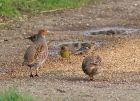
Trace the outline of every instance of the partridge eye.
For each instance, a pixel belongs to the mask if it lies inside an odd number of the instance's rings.
[[[37,40],[37,36],[35,36],[37,35],[33,36],[33,39]]]

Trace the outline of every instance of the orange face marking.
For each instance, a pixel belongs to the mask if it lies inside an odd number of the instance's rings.
[[[46,29],[40,29],[38,33],[38,34],[47,35],[48,34],[48,30]]]

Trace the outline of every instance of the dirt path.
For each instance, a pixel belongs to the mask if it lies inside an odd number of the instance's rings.
[[[110,36],[104,35],[88,36],[83,35],[82,32],[94,28],[110,27],[117,26],[124,27],[139,28],[140,24],[139,22],[140,2],[139,0],[103,0],[103,1],[93,6],[85,7],[74,9],[60,11],[50,12],[45,12],[34,17],[20,21],[16,22],[9,27],[9,29],[3,30],[0,31],[0,77],[1,81],[0,82],[1,88],[9,87],[13,86],[18,87],[22,92],[27,91],[34,95],[44,99],[47,99],[51,101],[59,100],[78,101],[84,100],[89,101],[139,101],[140,97],[140,54],[140,46],[139,33],[135,33],[134,35],[120,35]],[[102,66],[100,70],[100,74],[96,76],[94,82],[89,82],[84,74],[81,69],[81,62],[84,56],[72,56],[70,60],[61,61],[58,55],[52,56],[51,53],[58,49],[57,45],[64,42],[68,42],[83,41],[87,41],[104,40],[110,43],[94,50],[96,54],[100,54],[103,60]],[[40,69],[40,77],[38,78],[30,79],[28,76],[29,72],[27,67],[22,67],[23,56],[24,52],[30,43],[31,42],[24,39],[24,38],[32,34],[37,32],[39,28],[43,28],[46,27],[52,32],[48,36],[47,40],[54,40],[49,45],[49,52],[50,56],[44,67]]]
[[[80,80],[71,80],[66,78],[62,79],[60,78],[59,80],[54,74],[53,76],[49,74],[50,75],[45,75],[41,77],[32,79],[28,78],[21,79],[12,79],[14,80],[0,82],[1,88],[4,87],[9,87],[13,86],[19,89],[20,89],[21,92],[31,92],[31,94],[35,96],[41,101],[83,101],[139,101],[140,97],[140,85],[136,83],[129,83],[131,84],[126,83],[118,84],[105,82],[105,81],[100,82],[98,81],[92,82]]]

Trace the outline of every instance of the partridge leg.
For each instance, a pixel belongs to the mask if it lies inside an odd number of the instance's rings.
[[[38,73],[38,71],[39,67],[36,68],[36,72],[35,76],[39,76]]]
[[[33,77],[32,70],[30,66],[30,77]]]
[[[92,76],[90,76],[90,81],[93,81],[94,79],[94,77]]]

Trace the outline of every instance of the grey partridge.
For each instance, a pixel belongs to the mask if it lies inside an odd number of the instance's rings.
[[[29,39],[34,43],[28,47],[24,55],[24,63],[23,61],[22,65],[26,65],[26,66],[30,67],[30,77],[33,77],[32,70],[32,68],[35,68],[36,69],[36,73],[35,76],[38,76],[38,71],[39,67],[43,66],[42,65],[46,60],[48,56],[48,47],[46,41],[45,35],[49,34],[47,33],[49,32],[45,29],[40,29],[42,30],[39,30],[38,34],[36,34],[28,38]]]
[[[84,73],[90,77],[90,81],[91,80],[95,79],[92,77],[98,73],[98,67],[101,63],[101,57],[97,55],[91,55],[93,56],[88,56],[83,59],[82,65],[82,69]]]

